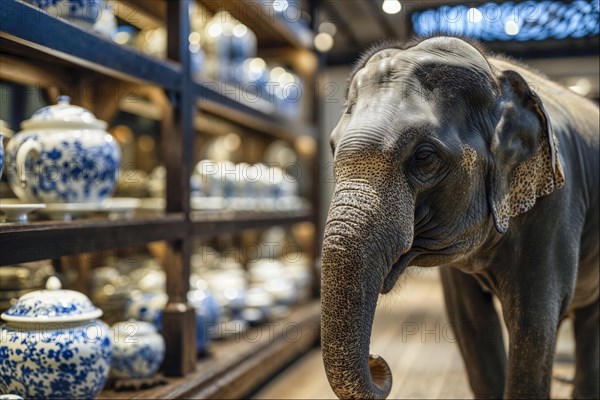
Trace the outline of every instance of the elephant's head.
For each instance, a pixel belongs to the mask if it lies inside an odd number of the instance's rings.
[[[474,254],[488,241],[507,231],[509,218],[529,210],[539,197],[562,185],[562,173],[550,124],[540,100],[517,72],[494,70],[480,50],[459,38],[438,37],[425,40],[410,47],[381,49],[365,56],[351,77],[346,111],[331,136],[336,186],[328,216],[323,245],[322,298],[322,348],[326,373],[334,391],[340,398],[384,398],[391,390],[391,373],[383,358],[369,355],[371,329],[378,295],[389,292],[407,266],[416,265],[425,267],[460,261]]]

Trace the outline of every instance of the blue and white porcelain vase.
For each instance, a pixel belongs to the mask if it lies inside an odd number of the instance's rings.
[[[17,302],[0,317],[7,323],[0,327],[0,393],[9,393],[16,394],[28,399],[37,399],[94,398],[103,388],[108,377],[112,355],[112,345],[108,326],[96,318],[102,316],[102,311],[94,306],[86,296],[76,291],[55,289],[31,292],[19,298]],[[49,284],[55,279],[51,277]]]
[[[81,107],[71,105],[69,97],[61,95],[57,105],[45,107],[34,113],[31,119],[24,121],[21,125],[23,130],[15,135],[7,145],[5,169],[11,189],[22,202],[65,203],[99,203],[110,196],[115,188],[120,160],[120,149],[113,137],[106,131],[107,123],[96,119],[92,113]]]
[[[165,352],[165,342],[162,336],[157,330],[153,324],[135,320],[130,320],[117,323],[110,328],[113,330],[113,356],[110,376],[114,378],[129,379],[140,379],[152,377],[158,370],[163,360]]]

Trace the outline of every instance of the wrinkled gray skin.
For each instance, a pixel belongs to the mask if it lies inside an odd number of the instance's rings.
[[[437,37],[402,48],[377,49],[363,58],[351,80],[346,111],[331,136],[336,184],[323,242],[322,301],[322,350],[328,380],[340,398],[384,398],[390,393],[392,377],[384,359],[368,354],[377,295],[389,292],[407,266],[428,267],[442,265],[442,278],[449,317],[453,324],[475,396],[482,398],[548,398],[557,329],[563,317],[573,316],[576,341],[575,398],[598,398],[599,322],[598,290],[599,282],[599,117],[598,106],[516,63],[487,55],[461,39]],[[500,299],[509,336],[508,358],[501,339],[500,323],[492,303],[492,293]]]

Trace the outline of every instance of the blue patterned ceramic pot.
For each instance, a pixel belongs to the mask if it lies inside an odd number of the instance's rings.
[[[211,336],[216,332],[219,315],[219,306],[215,299],[208,291],[200,290],[189,291],[187,296],[190,304],[195,309],[196,325],[196,346],[198,351],[205,351]],[[152,323],[160,331],[162,331],[162,315],[168,301],[168,297],[165,293],[155,292],[149,292],[145,293],[134,293],[128,300],[125,305],[124,317]]]
[[[7,323],[0,327],[0,392],[16,394],[28,399],[38,398],[53,399],[78,398],[93,398],[102,390],[108,377],[112,354],[112,348],[109,327],[97,319],[103,312],[95,307],[86,296],[78,292],[67,290],[43,290],[29,293],[23,296],[8,310],[0,316]]]
[[[110,376],[115,378],[130,379],[137,379],[148,378],[156,374],[163,360],[165,352],[165,343],[163,337],[158,332],[153,324],[135,320],[120,322],[112,326],[113,334],[113,356]]]
[[[33,114],[32,118],[22,123],[23,130],[14,136],[8,144],[6,154],[6,174],[12,190],[21,201],[31,203],[39,202],[48,203],[98,203],[110,196],[115,188],[120,159],[120,151],[118,145],[112,136],[106,132],[106,123],[97,119],[84,108],[70,105],[70,98],[61,96],[57,105],[45,107]]]

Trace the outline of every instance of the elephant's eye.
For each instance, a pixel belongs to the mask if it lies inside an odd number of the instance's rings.
[[[434,155],[434,151],[431,149],[421,149],[414,155],[414,159],[417,161],[424,161]]]
[[[414,177],[420,182],[425,183],[432,181],[437,174],[442,165],[440,157],[433,146],[429,145],[425,145],[419,147],[412,156],[412,160],[410,163],[412,167],[411,169]]]
[[[413,156],[414,162],[418,165],[423,165],[428,163],[437,157],[435,149],[432,145],[426,144],[418,147]]]

